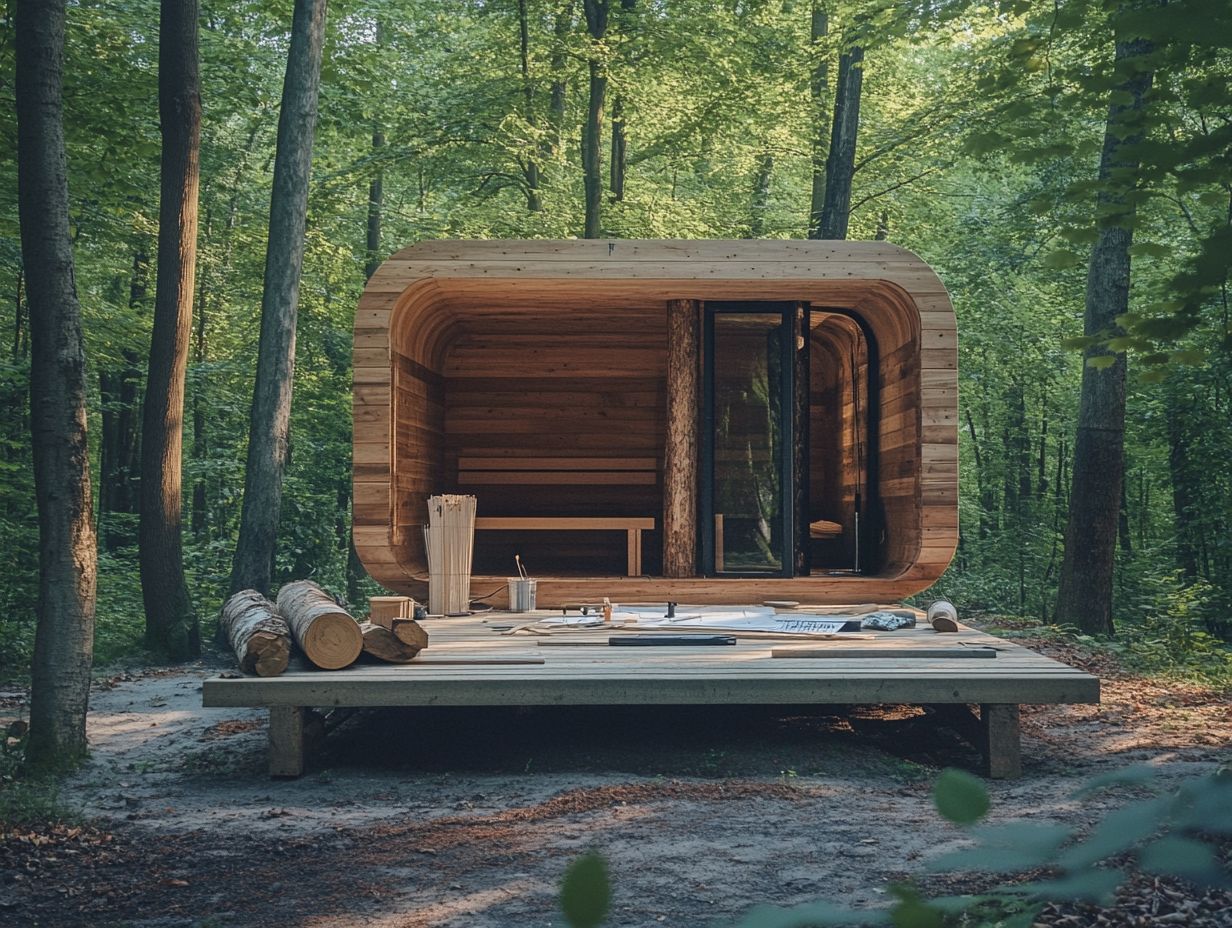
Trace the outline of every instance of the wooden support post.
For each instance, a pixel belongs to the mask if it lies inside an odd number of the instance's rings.
[[[663,575],[669,578],[696,577],[698,466],[698,438],[700,411],[700,330],[699,303],[694,300],[670,300],[667,304],[667,415],[663,486]]]
[[[305,727],[306,711],[305,707],[276,705],[270,707],[269,728],[269,771],[271,777],[297,777],[303,774],[305,763]]]
[[[981,738],[985,762],[986,775],[993,779],[1018,778],[1021,774],[1020,714],[1018,704],[980,704]]]

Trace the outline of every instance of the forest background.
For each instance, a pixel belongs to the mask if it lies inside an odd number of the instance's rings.
[[[935,591],[971,611],[1053,620],[1064,553],[1082,375],[1128,361],[1122,488],[1111,605],[1122,648],[1159,663],[1210,653],[1226,675],[1232,605],[1232,369],[1228,283],[1232,237],[1232,14],[1221,0],[1144,4],[1075,2],[913,3],[782,0],[393,0],[383,3],[336,0],[327,16],[299,303],[294,402],[274,579],[309,576],[355,601],[378,590],[350,556],[351,326],[365,277],[391,251],[424,238],[887,238],[923,256],[950,288],[960,327],[961,547]],[[77,288],[84,318],[89,438],[99,553],[96,661],[141,653],[145,624],[137,556],[142,405],[153,310],[159,213],[158,2],[84,0],[69,7],[63,99]],[[207,625],[226,595],[240,524],[280,100],[291,25],[290,5],[247,0],[206,6],[200,20],[202,131],[198,253],[184,419],[184,560],[191,603]],[[23,676],[33,649],[39,564],[30,427],[30,333],[18,224],[15,111],[0,112],[0,415],[0,673]],[[1132,232],[1130,304],[1109,327],[1084,330],[1084,294],[1101,228]],[[15,31],[11,2],[0,20],[0,94],[13,99]],[[1109,136],[1129,147],[1114,171],[1097,174]],[[592,126],[596,66],[606,93],[597,151]],[[826,216],[825,199],[844,169],[851,187]],[[1144,96],[1125,83],[1149,72],[1154,81]],[[1109,184],[1121,183],[1120,207],[1109,206]],[[1111,107],[1131,114],[1109,132]],[[586,14],[604,8],[603,30]]]

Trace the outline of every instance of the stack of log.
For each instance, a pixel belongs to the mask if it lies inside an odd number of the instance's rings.
[[[428,644],[428,633],[413,618],[414,601],[406,597],[374,597],[371,602],[370,621],[360,623],[320,586],[311,581],[296,581],[281,587],[274,603],[255,590],[244,590],[231,597],[224,605],[219,619],[242,672],[274,677],[287,669],[294,645],[315,666],[328,670],[342,669],[355,663],[362,655],[390,663],[408,663]]]

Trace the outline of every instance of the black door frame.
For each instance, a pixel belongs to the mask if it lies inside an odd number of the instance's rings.
[[[708,301],[703,304],[703,404],[699,506],[699,528],[703,575],[727,577],[795,577],[795,552],[797,541],[795,529],[794,418],[797,350],[809,350],[806,336],[803,349],[798,349],[798,338],[801,331],[808,333],[808,306],[797,301]],[[780,423],[781,435],[779,461],[781,500],[780,529],[783,547],[780,572],[715,571],[714,501],[715,485],[714,321],[716,314],[780,314],[782,322],[780,330]],[[803,325],[798,322],[803,312]]]

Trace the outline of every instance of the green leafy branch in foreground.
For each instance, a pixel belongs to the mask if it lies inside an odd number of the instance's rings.
[[[934,799],[939,813],[950,822],[969,828],[972,845],[940,856],[928,865],[932,872],[1020,874],[1047,869],[1051,877],[998,886],[979,894],[925,899],[911,886],[893,885],[887,891],[897,902],[887,910],[858,910],[823,901],[787,908],[761,905],[751,910],[734,928],[819,928],[823,926],[893,925],[897,928],[942,928],[959,920],[969,928],[996,925],[1000,928],[1028,928],[1047,902],[1084,901],[1107,903],[1128,877],[1124,858],[1132,853],[1138,868],[1151,874],[1183,878],[1203,888],[1232,887],[1232,877],[1209,838],[1232,837],[1232,770],[1226,769],[1189,781],[1173,792],[1155,791],[1106,815],[1085,837],[1077,839],[1077,829],[1056,823],[1017,821],[994,825],[978,823],[988,814],[990,799],[982,781],[960,770],[944,769],[934,786]],[[570,928],[599,928],[610,910],[611,888],[604,858],[592,852],[574,861],[567,870],[560,890],[560,906]],[[1150,767],[1133,767],[1090,780],[1073,795],[1077,798],[1111,786],[1149,787],[1156,773]]]

